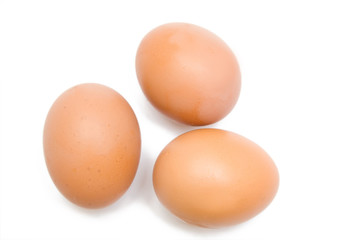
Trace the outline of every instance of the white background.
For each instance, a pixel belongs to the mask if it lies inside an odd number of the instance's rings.
[[[253,239],[360,239],[360,1],[162,1],[50,0],[0,1],[1,156],[0,231],[1,239]],[[161,115],[147,102],[137,82],[134,64],[136,51],[142,37],[155,26],[174,21],[190,22],[209,29],[226,41],[238,58],[242,72],[242,88],[238,104],[225,119],[211,126],[236,132],[258,143],[272,156],[280,171],[280,187],[276,198],[266,210],[248,222],[232,227],[220,229],[204,229],[183,223],[161,206],[154,193],[151,180],[152,168],[157,156],[164,146],[176,136],[193,128],[176,123]],[[133,108],[138,118],[142,134],[142,157],[136,177],[130,189],[118,202],[102,210],[86,210],[69,203],[56,189],[47,172],[42,150],[42,131],[47,112],[55,99],[65,90],[77,84],[86,82],[97,82],[113,88],[123,95]]]

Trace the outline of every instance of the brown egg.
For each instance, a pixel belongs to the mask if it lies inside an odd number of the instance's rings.
[[[122,196],[129,187],[133,180],[138,167],[141,143],[139,125],[132,109],[125,99],[115,91],[105,86],[97,84],[82,84],[65,91],[55,102],[50,109],[45,123],[43,139],[44,151],[47,167],[53,181],[60,192],[70,201],[80,206],[88,208],[98,208],[106,206],[112,203]]]
[[[201,129],[191,131],[181,135],[168,144],[160,154],[155,164],[153,172],[153,182],[156,194],[161,202],[174,214],[185,221],[199,226],[213,228],[240,223],[253,217],[267,207],[274,197],[278,189],[279,179],[277,168],[272,160],[266,152],[252,141],[234,133],[217,129]]]
[[[141,87],[148,100],[160,111],[170,117],[181,122],[192,125],[207,125],[218,121],[224,117],[232,110],[238,99],[241,84],[239,67],[235,56],[227,44],[210,31],[195,25],[183,23],[171,23],[157,27],[145,36],[138,49],[136,59],[136,72]]]

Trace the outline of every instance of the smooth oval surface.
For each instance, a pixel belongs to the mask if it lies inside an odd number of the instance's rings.
[[[201,129],[188,132],[176,138],[166,146],[160,154],[155,164],[153,172],[153,183],[156,194],[161,203],[178,217],[189,223],[204,227],[214,228],[236,224],[247,220],[256,215],[268,206],[277,192],[279,181],[278,169],[267,153],[255,143],[235,133],[217,129]]]
[[[170,23],[158,27],[147,34],[141,42],[137,52],[136,61],[136,71],[139,83],[148,100],[159,110],[166,115],[178,121],[191,125],[207,125],[218,121],[227,115],[232,109],[236,103],[240,92],[241,79],[239,66],[235,56],[226,43],[210,31],[195,25],[184,23]]]
[[[132,109],[125,99],[115,91],[105,86],[97,84],[81,84],[66,91],[54,102],[47,116],[44,129],[43,142],[45,158],[48,170],[53,181],[60,192],[70,201],[80,206],[88,208],[98,208],[106,206],[112,203],[122,196],[129,187],[133,180],[139,163],[141,143],[139,126],[135,115]]]

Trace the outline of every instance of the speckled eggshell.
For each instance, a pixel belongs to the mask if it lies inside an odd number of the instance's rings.
[[[133,180],[139,163],[141,142],[139,126],[135,115],[131,107],[121,95],[112,89],[99,84],[81,84],[66,91],[54,102],[46,118],[43,136],[43,142],[46,164],[51,177],[58,190],[70,201],[80,206],[88,208],[99,208],[104,207],[112,203],[122,196],[129,187]]]
[[[236,224],[247,220],[255,216],[267,207],[273,199],[278,189],[279,177],[277,168],[268,154],[255,143],[237,134],[227,131],[216,129],[200,129],[188,132],[176,138],[165,147],[158,157],[153,170],[153,183],[156,194],[161,203],[176,216],[189,223],[204,227],[214,228]]]

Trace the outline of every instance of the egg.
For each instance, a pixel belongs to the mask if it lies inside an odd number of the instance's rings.
[[[71,88],[63,93],[54,103],[48,113],[45,123],[43,135],[43,145],[46,164],[51,177],[58,190],[70,201],[82,207],[89,208],[99,208],[107,206],[115,201],[124,194],[131,184],[137,171],[140,155],[141,142],[140,131],[137,119],[132,109],[126,100],[118,93],[112,89],[99,84],[82,84]]]
[[[138,48],[136,58],[136,71],[139,83],[147,99],[160,111],[171,118],[183,123],[191,125],[207,125],[218,121],[226,116],[234,107],[239,97],[241,82],[240,69],[235,55],[224,41],[210,31],[196,25],[184,23],[169,23],[158,27],[148,33],[141,42]]]
[[[279,181],[278,170],[271,158],[261,147],[244,137],[228,131],[217,129],[198,129],[186,133],[177,137],[165,147],[157,158],[153,171],[153,184],[157,197],[164,206],[179,218],[189,223],[203,227],[216,228],[240,223],[254,217],[268,206],[277,192]]]

